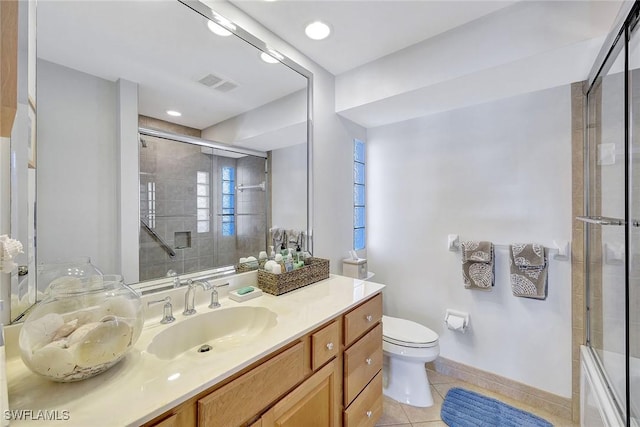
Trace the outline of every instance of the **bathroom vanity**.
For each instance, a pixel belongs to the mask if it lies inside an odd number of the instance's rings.
[[[160,324],[159,312],[150,312],[135,348],[122,362],[97,377],[75,383],[56,383],[40,378],[25,367],[20,358],[9,354],[8,367],[10,410],[47,411],[48,415],[60,415],[60,419],[50,424],[106,426],[142,425],[147,426],[295,426],[308,425],[331,426],[373,426],[382,414],[382,285],[332,274],[329,279],[277,297],[265,294],[241,304],[222,297],[222,307],[214,310],[207,308],[208,293],[202,292],[198,295],[197,314],[183,317],[179,304],[185,288],[171,290],[176,321],[170,324]],[[206,342],[211,349],[203,352],[196,351]],[[12,425],[28,425],[30,421],[12,421]],[[246,283],[255,272],[242,275]],[[231,288],[242,285],[232,283]]]

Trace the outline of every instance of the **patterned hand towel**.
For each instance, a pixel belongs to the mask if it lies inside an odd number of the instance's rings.
[[[465,288],[489,291],[494,284],[494,248],[492,242],[480,241],[467,241],[461,243],[462,253],[462,269]]]
[[[546,299],[547,293],[547,259],[544,246],[537,244],[514,244],[509,247],[510,261],[510,279],[513,296],[540,299]]]

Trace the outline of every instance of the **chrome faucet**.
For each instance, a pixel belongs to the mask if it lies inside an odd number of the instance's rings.
[[[211,285],[206,281],[194,281],[188,278],[187,283],[188,288],[185,294],[185,302],[183,314],[184,316],[192,315],[196,313],[195,306],[195,297],[196,287],[199,286],[205,291],[211,289]]]
[[[171,269],[169,269],[166,274],[166,277],[171,277],[173,280],[173,287],[176,288],[180,287],[181,284],[180,279],[178,274],[175,270]]]
[[[217,308],[221,306],[218,300],[219,296],[217,289],[217,288],[227,286],[229,285],[229,282],[226,283],[218,285],[213,285],[212,287],[213,289],[211,295],[211,301],[209,306],[208,307],[212,309]]]
[[[160,323],[165,324],[171,323],[171,322],[175,321],[175,317],[173,316],[172,311],[171,297],[168,296],[160,300],[150,301],[148,303],[148,307],[160,303],[165,303],[163,307],[163,317]]]

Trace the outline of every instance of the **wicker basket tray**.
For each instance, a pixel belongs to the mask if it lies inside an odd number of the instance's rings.
[[[329,260],[320,258],[310,258],[310,263],[299,269],[284,273],[279,274],[275,274],[262,270],[258,270],[258,287],[265,292],[277,296],[325,279],[329,278]]]
[[[254,261],[253,262],[239,263],[235,265],[235,269],[236,273],[242,273],[256,270],[260,267],[264,266],[264,262]],[[258,265],[261,264],[263,265]]]

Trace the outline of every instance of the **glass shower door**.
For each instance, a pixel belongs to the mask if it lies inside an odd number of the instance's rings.
[[[628,45],[629,53],[628,95],[629,99],[630,145],[628,164],[628,206],[629,214],[628,239],[629,263],[628,276],[628,340],[629,356],[628,363],[629,415],[640,426],[640,36],[636,26],[630,36]]]
[[[599,77],[589,91],[587,97],[587,157],[586,201],[587,217],[583,218],[586,232],[586,249],[585,269],[588,286],[587,302],[588,342],[609,381],[618,406],[622,413],[626,412],[626,309],[625,215],[626,207],[625,190],[626,174],[625,151],[626,130],[625,115],[626,108],[625,61],[625,39],[621,37],[605,64]]]

